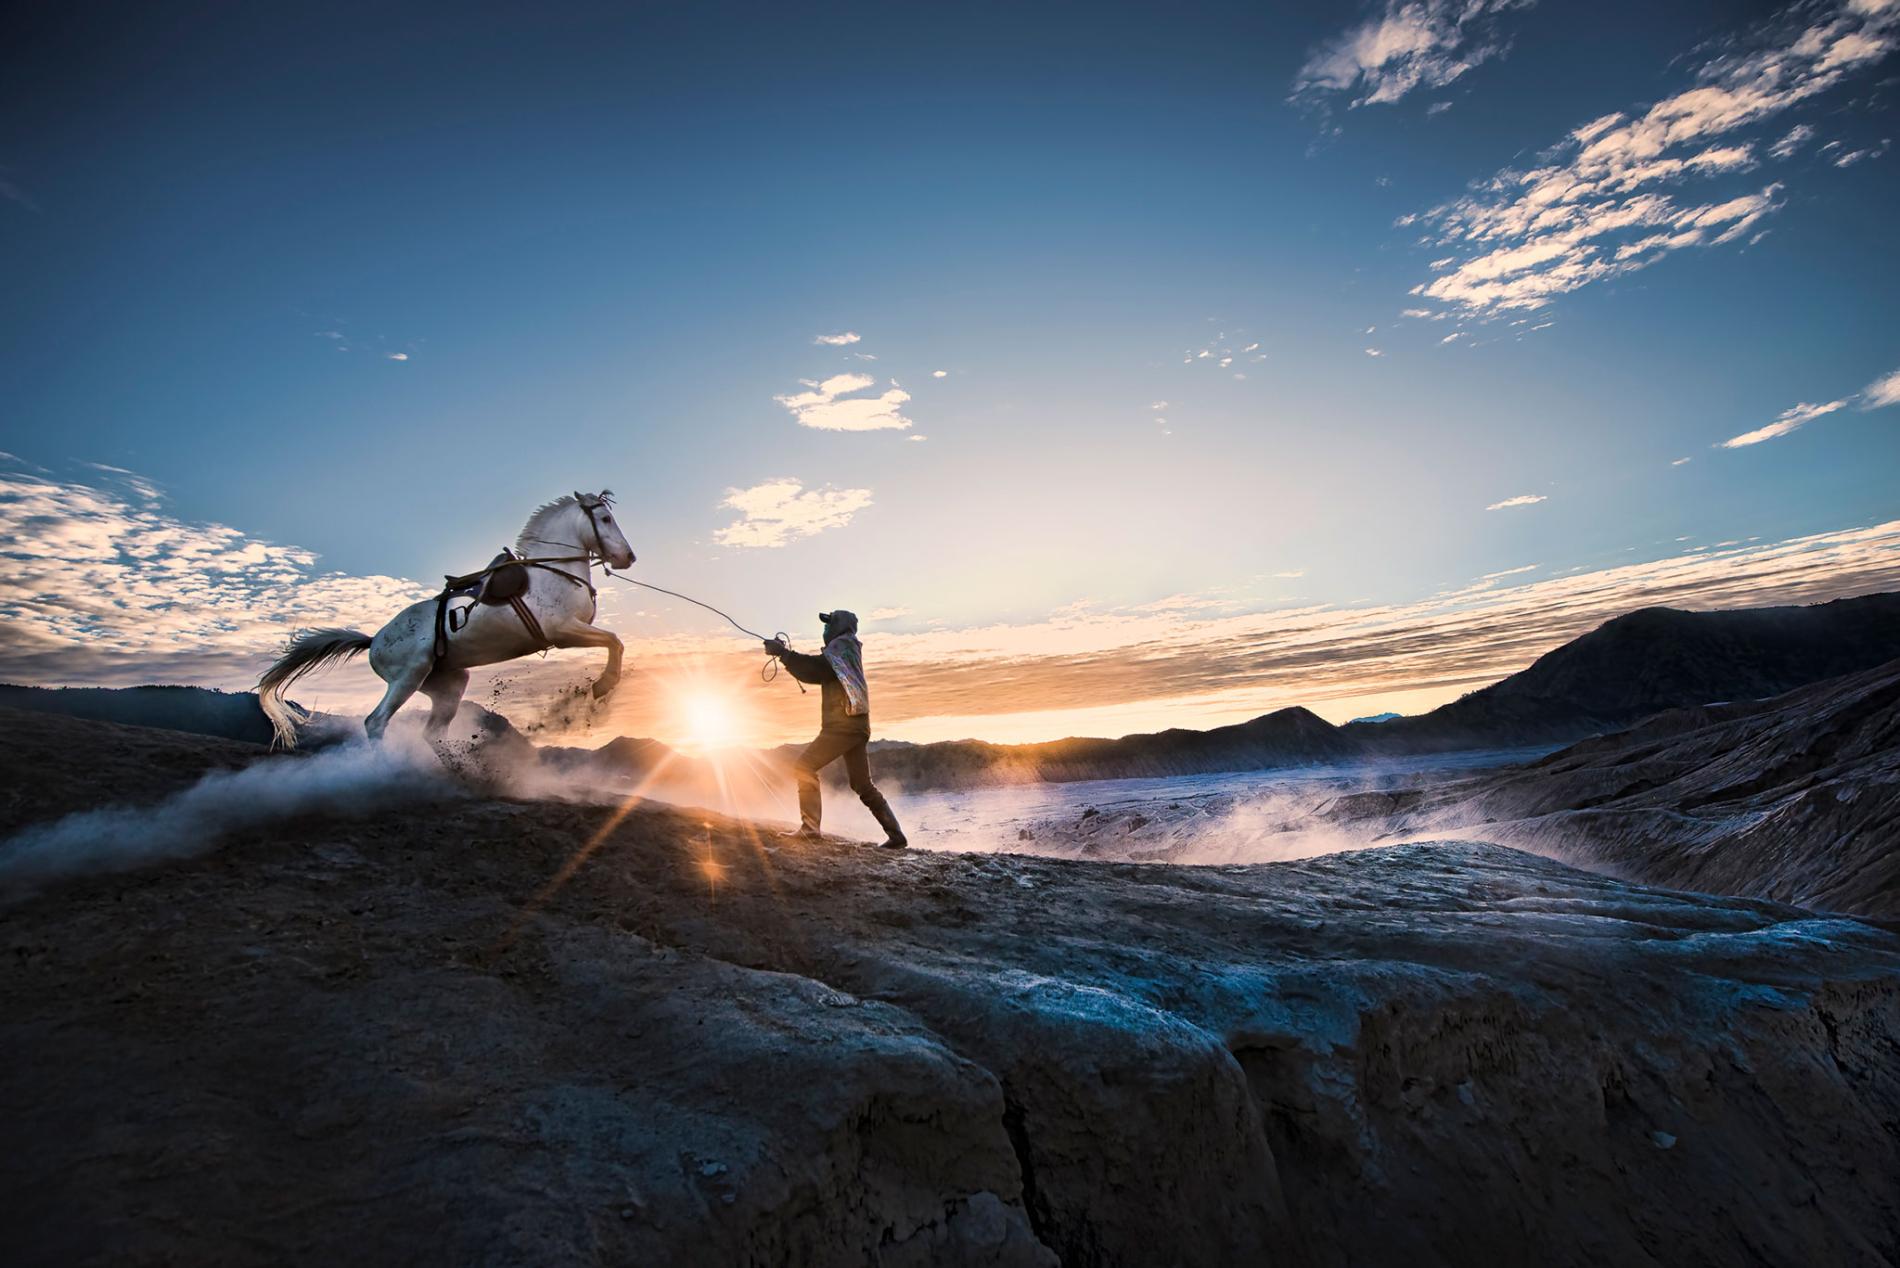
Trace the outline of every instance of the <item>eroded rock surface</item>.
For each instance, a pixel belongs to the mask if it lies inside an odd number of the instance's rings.
[[[1524,767],[1386,799],[1343,798],[1324,812],[1335,822],[1378,820],[1387,836],[1458,832],[1516,845],[1654,884],[1773,898],[1826,910],[1900,919],[1900,660],[1877,669],[1805,687],[1770,700],[1668,711],[1631,729],[1580,743]]]
[[[72,882],[6,908],[0,1075],[1,1240],[15,1263],[152,1262],[1311,1264],[1889,1263],[1900,1257],[1900,938],[1777,903],[1650,890],[1491,844],[1414,845],[1270,865],[1197,868],[778,844],[743,823],[652,808],[468,799],[344,819],[314,814],[233,838],[208,856],[129,875]],[[106,734],[92,760],[150,762],[153,739],[122,755]]]

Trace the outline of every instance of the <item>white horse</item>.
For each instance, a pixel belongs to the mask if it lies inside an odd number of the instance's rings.
[[[434,597],[408,606],[372,636],[350,629],[322,628],[299,631],[256,686],[260,703],[282,747],[295,748],[297,721],[283,695],[304,674],[368,650],[371,667],[388,686],[382,699],[365,721],[371,740],[380,740],[392,716],[418,689],[432,701],[425,732],[433,740],[454,718],[469,680],[468,669],[521,657],[550,648],[603,647],[609,652],[606,668],[591,690],[597,699],[609,694],[620,677],[624,645],[616,635],[591,623],[596,615],[595,590],[588,577],[595,558],[620,569],[631,566],[636,558],[612,513],[612,494],[605,490],[598,495],[572,494],[541,506],[530,517],[515,545],[525,565],[526,588],[515,603],[468,606],[464,624],[458,602],[456,622],[444,621],[438,657],[438,600]]]

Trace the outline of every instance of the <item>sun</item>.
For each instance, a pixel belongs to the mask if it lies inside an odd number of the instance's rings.
[[[685,734],[695,748],[706,751],[732,746],[739,738],[739,725],[735,710],[727,698],[712,691],[701,689],[686,692],[680,698],[680,710]]]

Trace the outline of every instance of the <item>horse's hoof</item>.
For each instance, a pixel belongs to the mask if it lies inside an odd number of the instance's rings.
[[[613,691],[616,683],[602,679],[593,685],[591,694],[595,700],[603,699]]]

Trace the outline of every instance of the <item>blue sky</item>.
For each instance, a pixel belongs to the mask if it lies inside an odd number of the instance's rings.
[[[299,576],[425,580],[482,563],[538,501],[570,488],[615,488],[645,577],[731,604],[751,624],[803,633],[820,605],[878,611],[893,659],[957,660],[937,642],[1094,663],[1101,624],[1134,619],[1115,650],[1228,634],[1165,620],[1405,608],[1487,580],[1489,591],[1864,528],[1899,518],[1900,414],[1875,387],[1900,368],[1900,252],[1895,252],[1900,15],[1893,4],[1598,6],[1423,0],[1410,5],[855,9],[458,6],[49,9],[10,17],[0,92],[1,437],[39,518],[132,524],[85,499],[112,493],[180,524],[310,553]],[[1417,694],[1381,675],[1324,694],[1196,680],[1161,692],[1127,681],[1079,712],[1064,689],[971,687],[963,703],[890,710],[897,733],[1028,735],[1245,716],[1293,699],[1349,713],[1377,696],[1420,707],[1529,657],[1517,646]],[[196,629],[105,672],[110,616],[48,634],[16,600],[0,669],[37,680],[161,674],[235,682],[251,671],[230,634],[211,665]],[[672,656],[716,629],[691,609],[622,603],[611,623]],[[837,403],[876,398],[871,430],[831,430]],[[1885,583],[1876,571],[1857,553],[1842,588]],[[1621,598],[1536,629],[1554,639]],[[150,560],[113,540],[120,572]]]

